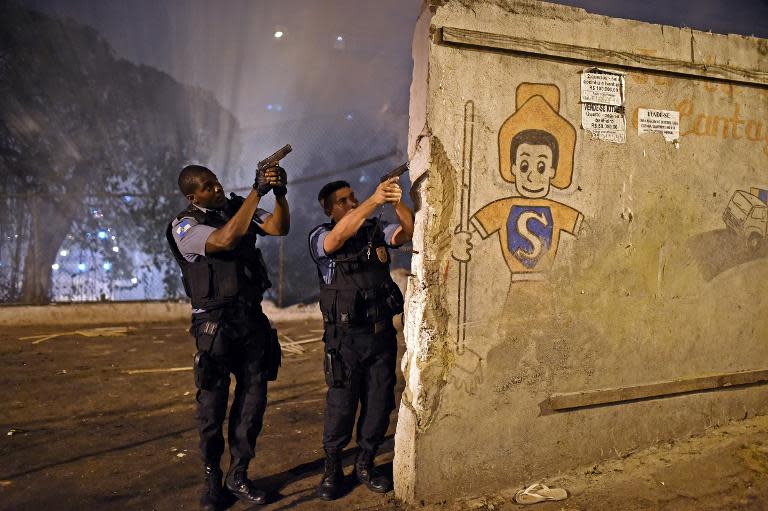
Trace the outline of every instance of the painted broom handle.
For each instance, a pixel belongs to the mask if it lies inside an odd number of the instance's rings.
[[[465,103],[464,112],[461,192],[460,231],[469,232],[471,184],[474,125],[474,102],[470,100]],[[467,318],[467,303],[468,261],[459,261],[458,299],[457,304],[458,311],[457,316],[457,354],[463,354],[465,347],[466,328]]]

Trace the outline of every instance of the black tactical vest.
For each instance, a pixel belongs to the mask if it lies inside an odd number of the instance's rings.
[[[403,312],[403,298],[401,292],[390,276],[390,258],[383,232],[378,221],[368,219],[354,235],[329,257],[335,264],[332,282],[326,285],[319,267],[318,272],[320,287],[320,307],[325,323],[374,323]],[[332,229],[335,224],[327,223],[317,227],[312,232],[322,227]]]
[[[230,251],[217,252],[200,257],[194,262],[187,261],[180,252],[173,237],[171,221],[166,228],[166,237],[175,258],[181,269],[185,292],[190,299],[194,309],[212,310],[241,302],[253,304],[261,301],[263,292],[271,286],[261,251],[255,247],[257,236],[257,228],[252,222],[247,233],[240,241],[236,248]],[[190,204],[177,218],[192,217],[200,224],[221,228],[227,222],[215,209],[205,212]],[[240,209],[244,198],[232,194],[224,209],[228,219]]]

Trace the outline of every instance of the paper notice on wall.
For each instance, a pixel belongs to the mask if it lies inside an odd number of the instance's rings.
[[[581,102],[586,103],[595,103],[619,106],[623,105],[624,101],[624,74],[595,68],[584,70],[581,74]]]
[[[678,111],[656,110],[639,108],[638,113],[638,135],[649,133],[661,133],[667,142],[672,142],[679,139],[679,132],[680,120]]]
[[[586,130],[592,133],[593,138],[618,143],[624,143],[626,138],[626,123],[624,113],[624,108],[620,106],[591,103],[582,103],[582,127]]]
[[[592,133],[592,138],[617,143],[624,143],[626,139],[626,122],[624,113],[625,87],[624,73],[596,68],[589,68],[581,72],[581,82],[582,127]]]

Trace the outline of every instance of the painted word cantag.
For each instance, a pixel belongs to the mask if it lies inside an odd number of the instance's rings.
[[[582,127],[586,130],[592,133],[593,138],[618,143],[625,143],[626,123],[623,107],[619,106],[590,103],[582,103]]]
[[[581,75],[581,102],[588,103],[597,103],[609,105],[620,106],[623,104],[624,88],[624,77],[622,74],[609,72],[597,69],[585,70]]]
[[[638,113],[638,135],[649,133],[660,133],[664,136],[665,140],[671,142],[679,139],[680,135],[680,113],[677,111],[657,110],[639,108]]]

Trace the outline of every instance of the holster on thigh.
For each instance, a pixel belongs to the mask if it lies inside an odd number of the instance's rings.
[[[197,327],[195,333],[196,341],[198,350],[194,357],[194,372],[195,384],[198,389],[205,390],[209,390],[213,389],[224,373],[224,369],[219,362],[215,360],[211,353],[219,331],[219,323],[215,321],[207,321]]]
[[[347,325],[340,325],[333,323],[326,323],[324,335],[325,346],[324,369],[326,383],[330,387],[339,388],[343,388],[350,378],[349,369],[344,362],[341,353],[341,345],[347,329]]]

